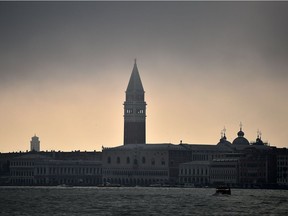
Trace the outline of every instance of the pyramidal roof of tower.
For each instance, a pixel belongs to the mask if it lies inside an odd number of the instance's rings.
[[[144,90],[141,80],[138,70],[136,60],[135,61],[134,66],[131,74],[129,82],[127,87],[126,92],[131,92],[140,91],[144,92]]]

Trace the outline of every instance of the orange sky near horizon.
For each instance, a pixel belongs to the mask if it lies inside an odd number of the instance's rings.
[[[1,141],[6,140],[7,145],[1,145],[1,152],[29,150],[30,138],[35,134],[40,137],[41,145],[41,150],[53,150],[70,151],[75,150],[88,151],[95,150],[100,151],[102,146],[109,147],[123,145],[123,103],[125,99],[125,92],[132,69],[133,58],[130,65],[120,70],[127,70],[125,77],[120,77],[115,71],[98,82],[95,77],[80,83],[76,79],[72,82],[43,83],[38,85],[23,85],[16,88],[12,87],[1,93],[1,118],[5,125],[1,131]],[[232,94],[224,89],[214,89],[219,81],[214,83],[215,79],[199,84],[189,85],[189,77],[178,77],[178,83],[181,82],[184,87],[179,87],[172,78],[167,77],[160,82],[161,78],[156,79],[147,76],[145,70],[153,70],[153,68],[145,68],[139,59],[138,67],[146,95],[147,108],[146,131],[147,143],[171,143],[178,144],[181,139],[184,143],[197,144],[217,144],[220,138],[221,131],[225,125],[227,139],[232,142],[237,136],[240,121],[243,121],[243,130],[247,139],[253,142],[256,138],[258,129],[262,131],[263,140],[279,147],[285,147],[285,143],[278,142],[286,137],[275,126],[281,117],[277,113],[285,112],[285,108],[276,107],[272,104],[264,104],[267,100],[277,102],[274,94],[267,94],[261,98],[253,95],[249,96],[249,88],[236,90]],[[266,105],[266,109],[260,114],[258,108],[249,110],[250,106],[258,106]],[[262,80],[263,86],[259,87],[257,95],[266,89],[269,84]],[[242,94],[247,94],[246,100],[236,100]],[[270,111],[274,115],[265,114]],[[12,147],[7,143],[13,143]]]

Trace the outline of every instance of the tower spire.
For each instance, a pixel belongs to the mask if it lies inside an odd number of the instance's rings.
[[[262,133],[258,128],[257,133],[257,138],[261,139]]]
[[[136,57],[134,60],[134,66],[130,78],[126,91],[126,99],[124,103],[124,145],[129,144],[146,144],[146,103],[144,98],[145,92],[141,80],[137,66]]]
[[[224,125],[223,132],[223,138],[226,139],[226,129]]]
[[[126,91],[126,93],[129,92],[136,92],[136,91],[140,92],[144,92],[144,90],[140,76],[137,65],[136,59],[134,59],[134,65],[130,78]]]

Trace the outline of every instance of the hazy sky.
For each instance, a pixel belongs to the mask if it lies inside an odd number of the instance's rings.
[[[232,142],[237,135],[241,120],[246,137],[250,142],[256,139],[258,129],[262,131],[262,139],[277,147],[287,147],[288,115],[288,102],[287,98],[288,86],[288,2],[22,2],[0,2],[0,152],[21,151],[29,150],[31,137],[35,134],[40,137],[42,150],[101,150],[101,146],[117,146],[123,144],[123,103],[135,57],[146,94],[147,110],[147,143],[178,143],[182,139],[184,143],[207,144],[216,144],[220,138],[220,133],[225,125],[227,139]]]

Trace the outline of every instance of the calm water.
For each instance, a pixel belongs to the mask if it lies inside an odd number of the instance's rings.
[[[76,187],[69,188],[53,187],[0,187],[0,216],[10,215],[27,215],[31,216],[52,215],[124,215],[196,215],[282,215],[288,215],[288,191],[274,190],[250,190],[232,189],[232,196],[212,196],[214,189],[186,188],[118,188]]]

